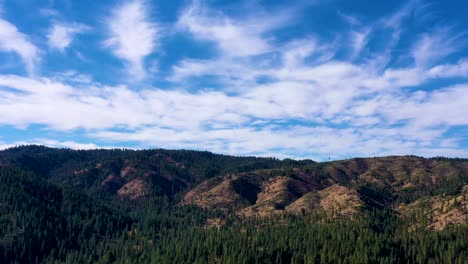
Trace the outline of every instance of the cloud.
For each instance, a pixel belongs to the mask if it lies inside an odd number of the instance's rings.
[[[390,15],[385,17],[380,20],[380,23],[385,27],[392,28],[396,30],[396,31],[400,31],[400,30],[405,19],[412,15],[417,8],[421,6],[420,0],[410,0],[405,3],[400,9]]]
[[[94,82],[92,77],[90,75],[78,72],[79,71],[71,70],[67,70],[69,71],[54,73],[54,74],[53,78],[59,81],[70,83],[81,84],[86,84],[90,85]]]
[[[222,153],[252,155],[263,155],[277,151],[284,155],[290,154],[299,157],[323,157],[332,155],[336,157],[381,155],[385,153],[418,154],[423,147],[427,155],[431,148],[447,151],[435,154],[455,153],[456,147],[438,144],[451,126],[468,126],[468,121],[460,111],[468,106],[468,85],[449,87],[431,92],[418,91],[408,95],[400,92],[377,94],[356,100],[352,94],[344,96],[343,91],[325,90],[299,82],[286,82],[260,85],[236,95],[230,95],[217,91],[192,92],[151,88],[136,91],[124,86],[98,86],[86,88],[64,84],[47,78],[34,79],[8,75],[0,77],[1,94],[0,99],[0,124],[22,127],[32,124],[40,124],[56,131],[73,131],[85,128],[86,137],[113,144],[134,142],[141,146],[206,149]],[[394,127],[397,123],[404,127]],[[333,123],[341,125],[334,128]],[[300,125],[294,124],[295,119]]]
[[[130,72],[135,79],[141,79],[145,77],[145,73],[144,61],[145,57],[153,53],[158,44],[160,31],[160,26],[155,22],[151,21],[148,12],[148,5],[143,1],[135,0],[116,7],[113,11],[112,17],[107,21],[109,38],[104,43],[105,47],[110,48],[115,55],[128,63]]]
[[[18,31],[16,26],[5,20],[0,18],[0,50],[7,52],[13,52],[20,56],[23,62],[26,66],[27,71],[31,74],[34,72],[35,67],[39,60],[39,49],[35,45],[31,43],[26,35]]]
[[[208,76],[213,76],[221,80],[225,88],[235,85],[237,83],[244,85],[248,82],[253,80],[258,76],[263,74],[261,62],[260,64],[259,62],[256,68],[248,61],[241,59],[229,58],[223,57],[223,58],[211,60],[203,60],[185,59],[173,66],[171,75],[168,79],[175,82],[184,82],[189,84],[192,78]]]
[[[468,117],[463,114],[464,109],[468,109],[468,84],[463,84],[436,90],[430,93],[424,92],[415,93],[411,96],[396,101],[394,97],[386,100],[393,100],[393,103],[388,102],[385,109],[379,109],[390,121],[395,122],[409,120],[412,125],[425,128],[451,126],[464,126],[468,125]]]
[[[364,29],[366,30],[358,31],[352,31],[351,34],[351,45],[352,49],[351,58],[354,59],[358,56],[359,56],[361,52],[365,47],[367,43],[369,34],[370,34],[370,30],[368,29]]]
[[[460,56],[461,38],[442,26],[415,34],[403,34],[410,17],[418,9],[416,0],[382,20],[365,25],[349,16],[345,18],[352,25],[342,31],[332,32],[332,38],[314,32],[275,39],[277,30],[291,25],[295,15],[288,11],[266,12],[261,9],[252,9],[233,15],[195,1],[182,11],[173,29],[185,33],[207,49],[215,48],[218,53],[210,57],[188,56],[176,61],[156,61],[151,56],[161,42],[161,26],[150,18],[144,1],[130,1],[116,7],[107,21],[109,35],[104,45],[126,63],[131,74],[138,80],[159,67],[169,67],[158,72],[162,77],[155,82],[165,86],[108,84],[97,82],[90,76],[98,75],[65,69],[40,77],[0,74],[0,125],[26,129],[37,124],[46,131],[84,137],[97,144],[76,143],[76,147],[132,145],[138,147],[192,148],[231,154],[324,159],[396,154],[468,156],[464,146],[466,139],[454,132],[468,126],[468,120],[463,112],[468,106],[468,59]],[[74,146],[75,142],[55,141],[45,138],[29,140],[56,146]],[[70,45],[74,32],[69,37],[62,49]],[[172,49],[162,51],[170,57]]]
[[[106,140],[117,143],[122,141],[139,142],[146,146],[156,146],[166,148],[181,148],[202,149],[227,154],[287,156],[298,158],[312,158],[323,161],[327,156],[334,159],[347,158],[358,156],[398,155],[404,155],[410,153],[417,155],[432,156],[436,155],[459,156],[466,156],[468,152],[453,146],[439,146],[433,143],[441,134],[440,130],[430,134],[421,130],[416,130],[405,132],[405,130],[387,128],[364,130],[353,128],[340,129],[323,126],[310,127],[306,126],[298,126],[277,128],[264,127],[257,129],[249,127],[203,131],[180,131],[157,127],[150,127],[129,133],[125,132],[106,131],[94,133],[90,136],[100,140]],[[416,134],[428,135],[428,139],[422,140]]]
[[[288,13],[284,12],[276,14],[265,14],[261,13],[244,15],[246,16],[241,19],[234,20],[222,12],[213,10],[201,4],[200,1],[192,1],[192,3],[181,15],[177,23],[177,28],[188,31],[197,39],[210,41],[215,43],[222,53],[221,56],[237,57],[258,55],[270,52],[274,49],[266,35],[269,31],[282,27],[292,19]]]
[[[293,81],[317,79],[307,71],[312,67],[306,67],[305,63],[307,58],[313,64],[319,65],[323,63],[330,62],[334,55],[333,44],[322,43],[311,37],[306,37],[308,38],[293,40],[275,48],[279,51],[269,55],[251,58],[228,57],[224,56],[218,58],[202,60],[185,59],[172,67],[173,70],[170,79],[174,81],[183,81],[194,77],[211,76],[215,76],[219,78],[223,81],[225,87],[231,87],[236,86],[236,90],[247,88],[255,83],[255,79],[265,77],[276,81],[281,80],[295,80]],[[325,70],[326,67],[320,68]],[[339,67],[339,62],[336,67]]]
[[[303,65],[305,58],[311,55],[318,50],[322,49],[323,46],[319,45],[314,38],[308,38],[304,39],[291,41],[284,49],[284,52],[282,52],[282,58],[284,67],[288,68],[292,68]]]
[[[424,67],[429,66],[439,60],[444,58],[453,53],[457,50],[460,44],[457,42],[458,36],[453,34],[448,28],[439,28],[431,32],[422,34],[417,41],[414,46],[411,52],[415,62],[416,66],[420,67]]]
[[[464,59],[455,64],[452,64],[438,65],[429,70],[429,74],[432,78],[436,78],[463,77],[468,77],[468,59]]]
[[[72,141],[60,141],[48,139],[33,139],[35,140],[27,141],[19,141],[12,143],[7,144],[0,142],[0,150],[2,150],[10,148],[17,146],[26,145],[43,145],[51,147],[62,148],[68,148],[78,150],[84,150],[102,148],[104,148],[92,143],[80,143]]]
[[[367,27],[356,22],[352,25],[361,27],[341,34],[351,36],[351,43],[332,43],[314,36],[297,39],[279,45],[268,41],[261,32],[254,34],[265,49],[253,49],[254,59],[244,59],[252,54],[239,52],[224,45],[222,35],[218,36],[212,25],[230,27],[234,25],[241,33],[244,28],[242,20],[233,22],[224,14],[211,15],[205,18],[207,11],[198,5],[182,14],[182,24],[196,37],[215,42],[222,52],[218,58],[201,60],[185,59],[173,67],[172,81],[188,83],[194,78],[213,76],[222,82],[222,90],[235,95],[218,99],[219,116],[226,112],[235,114],[240,123],[202,128],[195,126],[190,131],[179,128],[152,126],[130,132],[104,131],[95,135],[99,139],[126,140],[156,145],[197,148],[202,141],[204,147],[214,151],[261,155],[277,151],[284,155],[288,153],[302,157],[309,154],[321,157],[336,154],[340,156],[402,154],[466,156],[468,151],[460,150],[456,139],[452,138],[450,145],[444,144],[448,131],[457,126],[467,127],[468,121],[460,111],[466,108],[467,85],[443,87],[437,86],[434,91],[424,91],[424,87],[444,78],[467,77],[466,64],[464,59],[455,64],[438,64],[459,50],[458,37],[452,37],[447,28],[440,28],[411,40],[413,44],[402,54],[411,54],[417,63],[410,66],[394,62],[403,58],[393,56],[395,47],[399,45],[405,20],[419,9],[417,1],[412,1],[396,13]],[[384,33],[389,35],[383,49],[373,53],[369,52],[362,55],[367,43],[376,41]],[[351,48],[351,58],[340,60],[334,56],[344,47]],[[209,120],[199,120],[200,124],[209,124]],[[243,40],[242,34],[238,34],[237,40]],[[316,138],[325,140],[315,142]],[[198,24],[203,26],[190,28]],[[361,59],[353,60],[360,55]]]
[[[47,35],[48,42],[49,46],[62,52],[71,44],[75,35],[82,33],[91,29],[87,26],[82,24],[74,23],[70,24],[54,23],[50,29],[49,33]]]
[[[48,8],[40,8],[39,11],[40,14],[45,17],[61,17],[60,12],[54,9]]]

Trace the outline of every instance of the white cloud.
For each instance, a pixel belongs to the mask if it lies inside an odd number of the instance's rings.
[[[370,30],[368,29],[364,29],[366,30],[356,31],[352,31],[351,34],[351,46],[352,48],[351,59],[355,59],[356,57],[360,55],[361,52],[365,47],[367,43],[369,34],[370,34]]]
[[[234,20],[222,12],[216,11],[201,5],[200,1],[193,1],[191,5],[185,10],[179,18],[177,25],[179,29],[189,31],[195,38],[214,42],[222,52],[221,56],[237,57],[257,55],[271,52],[274,48],[268,39],[265,34],[272,30],[283,26],[291,19],[290,15],[286,12],[275,14],[264,14],[246,15],[241,19]]]
[[[451,126],[468,126],[468,120],[460,111],[468,108],[468,85],[451,87],[432,92],[416,92],[408,96],[400,93],[391,93],[370,95],[361,101],[351,100],[355,95],[345,96],[342,91],[320,89],[300,82],[288,82],[260,85],[236,95],[227,95],[222,92],[209,91],[193,93],[179,90],[165,90],[154,88],[135,91],[123,86],[117,87],[98,86],[87,89],[68,85],[46,78],[37,79],[0,75],[0,87],[4,87],[0,96],[0,124],[22,127],[32,124],[40,124],[57,131],[69,131],[81,128],[85,129],[88,137],[116,145],[120,142],[136,142],[141,146],[152,146],[172,148],[193,148],[233,154],[262,155],[278,151],[285,155],[289,153],[299,158],[309,155],[343,157],[347,155],[372,156],[384,153],[419,154],[422,148],[427,155],[431,147],[444,152],[433,152],[434,156],[448,153],[456,153],[456,146],[438,145],[444,134]],[[292,120],[301,121],[305,125],[291,125]],[[346,127],[331,127],[335,121]],[[404,124],[404,127],[393,127],[394,123]],[[114,128],[120,128],[128,132],[117,132]]]
[[[51,147],[62,148],[68,148],[78,150],[84,150],[102,148],[95,144],[91,143],[80,143],[72,141],[60,141],[48,139],[33,139],[35,140],[27,141],[18,141],[13,143],[7,144],[0,142],[0,150],[2,150],[10,148],[17,146],[26,145],[43,145]]]
[[[237,18],[201,5],[196,1],[181,13],[175,29],[188,32],[197,39],[209,42],[220,52],[217,57],[205,59],[184,58],[172,66],[168,79],[172,87],[130,87],[123,85],[110,86],[95,82],[91,76],[72,70],[54,73],[51,77],[31,78],[14,75],[0,75],[0,124],[25,128],[35,123],[51,130],[66,133],[76,133],[104,144],[131,143],[141,147],[155,147],[205,149],[222,153],[250,155],[265,155],[324,158],[329,156],[336,158],[397,154],[468,156],[458,137],[449,135],[455,127],[468,127],[468,120],[462,111],[468,108],[468,82],[453,77],[468,77],[468,64],[466,58],[459,58],[458,63],[448,63],[445,57],[455,54],[460,47],[457,37],[449,38],[448,30],[441,29],[420,35],[400,47],[403,51],[396,55],[393,50],[399,43],[405,19],[409,17],[415,8],[413,1],[388,19],[365,27],[359,22],[351,21],[353,27],[347,32],[338,33],[332,41],[310,34],[279,43],[268,34],[288,24],[289,13],[267,14],[255,10],[244,13]],[[151,21],[144,2],[132,1],[117,7],[108,21],[110,36],[105,43],[117,56],[125,61],[136,78],[142,78],[158,64],[152,58],[145,64],[145,59],[156,50],[159,39],[160,25]],[[55,146],[95,147],[95,145],[39,139],[34,141]],[[379,41],[383,34],[388,35],[381,51],[375,52],[367,49],[367,43]],[[215,78],[220,87],[209,88],[205,77]],[[450,84],[443,87],[438,81],[443,78]],[[62,48],[71,44],[65,41]]]
[[[318,50],[322,49],[323,46],[319,45],[314,38],[307,38],[302,40],[296,40],[291,42],[284,48],[284,52],[282,54],[284,67],[289,68],[294,68],[298,66],[303,66],[305,58],[311,55]]]
[[[26,66],[29,73],[33,73],[36,65],[39,60],[39,49],[33,44],[30,41],[26,35],[18,31],[16,26],[7,21],[0,18],[0,50],[8,52],[13,52],[20,56]]]
[[[401,99],[393,103],[392,107],[387,107],[384,111],[389,111],[385,114],[394,120],[406,120],[411,119],[414,126],[428,127],[441,126],[459,126],[468,125],[468,116],[464,113],[465,109],[468,109],[468,85],[464,84],[437,90],[430,93],[418,93],[410,97],[406,97],[406,101]]]
[[[425,33],[421,35],[419,39],[415,44],[412,51],[412,55],[414,59],[416,66],[421,67],[426,67],[444,58],[453,53],[458,49],[457,36],[452,33],[449,29],[445,28],[440,28],[429,33]]]
[[[159,25],[151,20],[148,11],[148,7],[144,1],[140,0],[135,0],[116,7],[113,11],[113,16],[108,20],[109,38],[104,42],[105,46],[111,49],[116,56],[126,61],[129,65],[130,72],[135,79],[141,79],[145,77],[145,73],[144,61],[145,57],[153,53],[158,44],[159,36],[161,30]]]
[[[52,78],[56,80],[69,83],[84,84],[93,84],[93,79],[90,75],[78,72],[79,71],[73,70],[69,70],[67,71],[54,73]]]
[[[62,52],[71,44],[76,34],[79,34],[89,30],[89,27],[85,25],[76,23],[68,24],[58,23],[54,23],[50,29],[49,33],[47,35],[48,42],[49,46]]]
[[[247,82],[252,81],[257,77],[265,74],[265,69],[258,60],[256,67],[253,67],[252,63],[248,60],[237,58],[231,58],[223,57],[223,58],[212,60],[201,60],[185,59],[172,67],[172,73],[169,79],[176,82],[182,82],[187,81],[186,83],[190,82],[190,78],[208,76],[214,76],[221,79],[226,88],[233,86],[237,83],[241,83],[243,86]]]
[[[468,59],[464,59],[455,64],[452,64],[438,65],[429,70],[429,76],[433,78],[437,78],[464,77],[468,77]]]
[[[97,149],[98,147],[99,146],[93,143],[80,143],[73,141],[60,141],[48,139],[37,139],[30,144],[40,145],[44,145],[52,147],[65,148],[75,149],[78,150]]]
[[[292,127],[273,128],[265,127],[258,129],[244,127],[240,128],[224,129],[205,131],[201,130],[193,131],[179,131],[165,128],[151,127],[129,133],[106,131],[91,134],[90,136],[100,140],[115,142],[128,141],[141,143],[145,146],[156,146],[166,148],[181,148],[202,149],[227,154],[289,156],[300,158],[309,158],[313,157],[320,160],[330,157],[334,159],[362,156],[397,155],[411,154],[429,156],[443,155],[450,156],[467,156],[468,152],[457,148],[456,146],[438,147],[430,141],[441,135],[440,130],[430,135],[421,129],[405,133],[405,130],[391,129],[387,128],[366,130],[354,129],[340,129],[321,126],[314,127],[300,126]],[[428,134],[428,139],[422,140],[416,134],[418,133],[423,135]]]
[[[410,0],[405,3],[401,8],[392,14],[388,16],[381,19],[380,22],[382,25],[386,27],[395,29],[396,31],[400,31],[402,24],[404,20],[405,19],[412,15],[416,8],[420,6],[420,0]]]

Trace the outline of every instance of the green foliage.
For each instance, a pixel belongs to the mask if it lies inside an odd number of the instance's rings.
[[[111,239],[116,236],[115,230],[122,230],[133,222],[129,217],[103,205],[99,202],[70,190],[60,188],[43,180],[39,177],[27,172],[18,169],[6,168],[0,168],[0,225],[1,229],[0,236],[0,261],[2,263],[18,262],[23,263],[32,263],[42,260],[46,257],[56,259],[64,259],[70,250],[81,250],[84,245],[96,244],[98,238]]]
[[[189,188],[203,181],[223,174],[268,169],[267,176],[283,175],[302,180],[312,177],[319,186],[327,184],[328,176],[323,170],[324,165],[308,161],[281,160],[249,157],[235,157],[195,151],[149,150],[145,151],[115,150],[76,151],[64,149],[59,150],[36,146],[14,148],[0,153],[0,263],[375,263],[465,263],[468,258],[468,224],[453,226],[441,231],[415,230],[407,228],[415,223],[404,221],[385,205],[397,201],[412,201],[417,198],[431,195],[459,193],[466,180],[464,175],[443,179],[439,183],[424,189],[410,189],[396,194],[387,186],[375,184],[361,184],[355,187],[368,206],[353,221],[345,217],[331,220],[324,212],[305,216],[278,215],[267,218],[254,217],[242,218],[237,215],[189,206],[177,206],[181,195]],[[109,191],[101,188],[101,182],[110,175],[119,173],[128,164],[138,169],[130,178],[143,177],[145,172],[151,171],[149,178],[152,194],[149,199],[133,202],[115,200]],[[233,183],[237,192],[255,202],[258,190],[251,193],[242,193],[253,188],[248,181],[239,180]],[[217,219],[222,226],[209,226],[210,220]],[[302,174],[293,168],[302,168]],[[342,184],[352,184],[348,180]]]

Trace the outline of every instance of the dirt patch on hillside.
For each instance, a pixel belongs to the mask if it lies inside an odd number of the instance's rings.
[[[147,180],[142,178],[137,178],[127,183],[117,191],[117,195],[121,198],[123,198],[131,200],[136,200],[147,197],[150,195],[149,184]]]
[[[442,195],[440,196],[423,198],[407,205],[400,205],[397,210],[405,216],[417,218],[418,224],[415,226],[427,226],[428,229],[441,230],[451,225],[466,223],[468,222],[468,184],[459,195],[453,196],[446,196]]]

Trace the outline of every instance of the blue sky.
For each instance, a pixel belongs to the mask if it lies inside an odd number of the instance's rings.
[[[468,157],[468,2],[460,0],[436,1],[349,1],[345,0],[305,1],[181,1],[124,0],[120,1],[62,0],[0,0],[0,149],[25,143],[81,149],[103,147],[195,149],[229,154],[321,159],[339,159],[360,156],[404,155]]]

